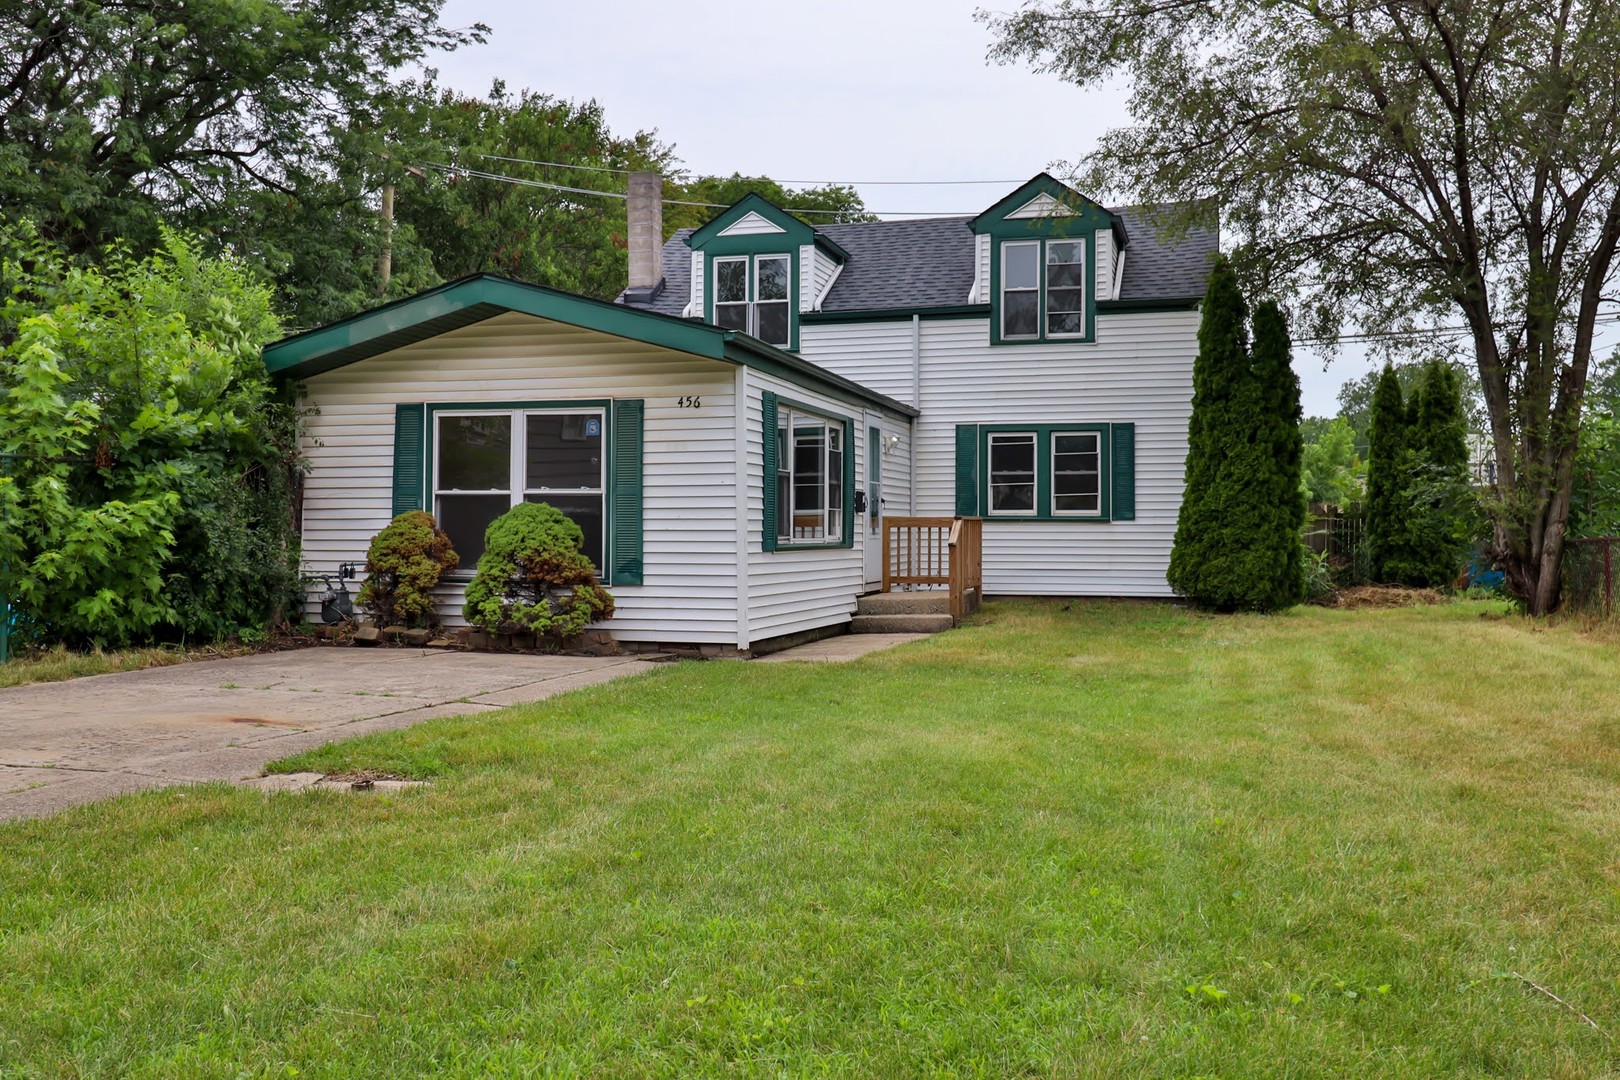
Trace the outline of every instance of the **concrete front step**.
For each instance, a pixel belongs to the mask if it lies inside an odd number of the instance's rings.
[[[929,634],[951,629],[953,624],[950,614],[910,613],[876,615],[858,614],[852,618],[852,633],[897,634]]]
[[[897,592],[869,594],[858,599],[858,615],[938,614],[948,614],[950,610],[950,598],[948,593],[943,591],[901,593]]]

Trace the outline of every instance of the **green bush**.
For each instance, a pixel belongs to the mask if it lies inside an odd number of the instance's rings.
[[[579,527],[558,510],[544,503],[523,503],[496,519],[486,531],[485,549],[467,593],[463,616],[474,626],[491,633],[530,632],[555,646],[577,636],[592,622],[612,617],[614,600],[598,581],[595,568],[583,551],[583,535]]]
[[[373,616],[378,625],[434,626],[438,622],[431,593],[444,575],[459,566],[459,558],[446,534],[438,528],[434,518],[424,511],[408,511],[397,516],[373,538],[368,550],[366,568],[367,578],[358,593],[358,604]]]
[[[234,259],[204,255],[199,244],[169,233],[153,256],[137,259],[118,249],[101,252],[99,265],[84,266],[24,226],[0,231],[0,533],[0,593],[9,597],[34,642],[116,646],[157,640],[214,639],[275,622],[292,609],[299,584],[299,543],[291,509],[299,475],[298,413],[289,390],[269,383],[260,350],[281,332],[267,291]]]

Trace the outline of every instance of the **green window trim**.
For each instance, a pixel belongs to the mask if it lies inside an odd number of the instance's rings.
[[[800,317],[799,304],[801,273],[799,248],[795,246],[784,250],[782,234],[760,234],[737,238],[723,237],[713,241],[703,249],[704,261],[703,321],[717,327],[714,311],[716,300],[716,262],[731,259],[747,259],[747,306],[751,311],[758,302],[755,296],[759,258],[787,258],[789,262],[787,309],[789,324],[788,344],[773,346],[797,352],[800,341]]]
[[[483,411],[509,412],[578,409],[600,409],[604,425],[603,444],[607,454],[603,499],[604,566],[598,568],[604,584],[613,587],[642,584],[644,571],[643,540],[643,442],[644,402],[640,399],[589,399],[500,402],[448,402],[397,404],[393,484],[395,516],[404,509],[424,509],[433,513],[432,482],[438,414]],[[447,582],[464,583],[471,580],[473,569],[467,566],[445,577]],[[410,446],[410,431],[419,431],[417,447]]]
[[[1033,424],[960,424],[956,430],[956,515],[981,517],[988,522],[1057,522],[1077,524],[1095,524],[1135,520],[1135,427],[1134,423],[1066,422]],[[1098,436],[1099,458],[1099,510],[1096,514],[1052,511],[1053,470],[1052,459],[1053,435],[1088,432]],[[992,434],[1024,434],[1034,436],[1035,470],[1034,513],[990,513],[989,445]]]
[[[1090,344],[1096,341],[1095,327],[1097,304],[1095,297],[1095,230],[1079,235],[1070,235],[1054,231],[1051,235],[1025,235],[999,236],[992,233],[990,279],[991,294],[990,331],[992,345],[1016,346],[1021,345]],[[1082,334],[1049,334],[1047,325],[1048,305],[1048,244],[1055,240],[1061,242],[1081,242],[1085,251],[1082,273],[1083,311],[1085,328]],[[1037,261],[1039,281],[1036,291],[1038,298],[1037,325],[1040,331],[1034,335],[1008,337],[1003,335],[1003,292],[1001,287],[1004,245],[1022,243],[1039,244]]]
[[[790,552],[852,549],[854,545],[855,461],[854,423],[852,419],[819,406],[783,397],[771,391],[763,391],[761,396],[762,476],[763,495],[761,528],[762,550],[766,552]],[[808,414],[842,426],[841,534],[838,540],[830,542],[798,543],[781,541],[775,532],[778,507],[776,480],[779,464],[776,438],[779,410],[783,407]]]

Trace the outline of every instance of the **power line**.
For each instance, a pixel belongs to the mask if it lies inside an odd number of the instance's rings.
[[[417,166],[452,176],[464,176],[527,187],[623,200],[629,199],[627,193],[565,185],[473,169],[463,166],[449,166],[437,163],[421,162]],[[865,213],[894,217],[941,217],[970,216],[975,212],[907,211],[881,211],[862,208]],[[664,204],[712,209],[728,209],[728,204],[666,198],[662,200]],[[798,207],[783,207],[786,212],[799,214],[841,215],[848,211],[837,209]]]
[[[1026,178],[1009,179],[959,180],[815,180],[770,178],[777,184],[787,185],[854,187],[879,186],[969,186],[1014,185],[1023,183]],[[545,161],[477,152],[471,155],[485,159],[543,167],[626,175],[636,170]],[[725,180],[730,178],[712,174],[698,174],[695,179]]]

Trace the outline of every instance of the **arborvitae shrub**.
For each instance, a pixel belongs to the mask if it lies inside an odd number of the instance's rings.
[[[1405,460],[1407,441],[1407,411],[1398,377],[1392,367],[1386,366],[1374,392],[1371,407],[1367,480],[1366,544],[1369,574],[1374,581],[1393,582],[1406,559],[1406,541],[1401,529],[1404,510]]]
[[[367,577],[358,594],[359,605],[374,617],[379,625],[431,626],[438,623],[431,593],[445,574],[455,569],[460,562],[446,534],[438,528],[433,517],[424,511],[409,511],[399,515],[373,538],[367,556],[366,569]]]
[[[1248,345],[1247,308],[1232,269],[1222,260],[1213,270],[1204,303],[1194,381],[1184,497],[1178,520],[1168,579],[1175,591],[1200,606],[1216,610],[1274,610],[1297,603],[1303,595],[1304,571],[1299,536],[1304,510],[1300,489],[1302,449],[1298,433],[1299,390],[1290,365],[1288,334],[1280,310],[1268,303],[1256,319],[1256,355],[1251,357]]]
[[[590,623],[611,617],[615,608],[612,596],[598,582],[595,567],[583,551],[583,535],[579,527],[556,508],[543,503],[522,503],[495,520],[486,531],[484,554],[480,557],[474,579],[467,589],[464,616],[472,625],[491,633],[531,632],[547,642],[558,646],[582,632]]]

